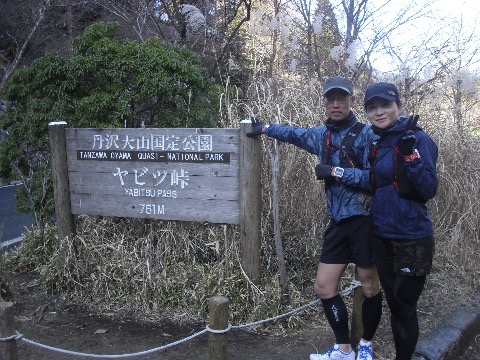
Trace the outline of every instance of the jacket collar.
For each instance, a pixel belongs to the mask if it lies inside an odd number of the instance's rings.
[[[329,130],[334,131],[340,131],[343,129],[349,128],[353,125],[358,121],[353,111],[350,111],[349,115],[344,119],[339,121],[335,121],[329,118],[326,121],[325,125]]]

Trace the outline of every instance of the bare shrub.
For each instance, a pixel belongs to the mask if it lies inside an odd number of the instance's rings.
[[[278,173],[279,213],[282,241],[290,280],[305,294],[312,295],[313,282],[318,262],[323,233],[328,221],[323,182],[315,179],[314,168],[318,160],[316,157],[292,145],[279,143],[280,159]],[[316,87],[298,87],[298,85],[287,83],[282,85],[263,82],[252,84],[249,90],[249,109],[266,123],[279,123],[297,126],[308,127],[320,125],[324,118],[321,94]],[[275,140],[263,136],[264,154],[262,183],[263,193],[263,244],[265,251],[263,258],[267,271],[276,271],[276,261],[273,237],[273,226],[271,184]]]
[[[436,141],[439,151],[437,170],[439,185],[437,196],[428,203],[435,226],[436,250],[433,273],[428,277],[426,289],[420,300],[420,311],[422,315],[422,331],[428,330],[446,313],[460,303],[469,303],[479,285],[480,261],[476,255],[480,250],[479,234],[480,218],[480,166],[477,158],[480,139],[467,132],[458,132],[458,129],[447,126],[449,114],[440,111],[434,112],[427,103],[419,112],[422,125],[427,133]],[[281,148],[280,174],[281,182],[279,188],[282,240],[285,245],[290,280],[296,284],[300,284],[304,294],[309,294],[305,286],[312,283],[321,244],[323,230],[327,224],[325,201],[321,183],[315,180],[313,172],[317,159],[291,145],[283,144]],[[251,86],[248,107],[250,114],[270,122],[308,127],[320,124],[324,118],[319,87],[302,86],[297,83],[282,87],[277,84],[269,86]],[[264,162],[264,209],[270,205],[269,181],[270,177],[270,163]],[[272,245],[271,214],[267,210],[264,215],[264,243]],[[267,160],[271,152],[273,139],[264,139],[264,150]],[[364,118],[362,109],[356,108],[360,119]],[[269,252],[272,259],[274,250],[271,245]],[[352,276],[351,272],[345,276]]]
[[[429,280],[429,287],[433,289],[430,294],[435,305],[432,309],[437,311],[463,303],[467,303],[479,286],[480,262],[477,255],[480,250],[480,216],[480,166],[478,160],[478,148],[480,144],[480,139],[465,132],[460,133],[453,128],[448,130],[432,131],[432,136],[439,146],[439,160],[437,166],[437,173],[439,181],[439,188],[436,196],[429,204],[431,210],[436,232],[436,252],[434,260],[434,270]]]

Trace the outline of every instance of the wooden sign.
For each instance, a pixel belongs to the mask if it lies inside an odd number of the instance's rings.
[[[65,135],[69,188],[72,214],[78,214],[112,216],[235,224],[239,224],[240,211],[239,200],[239,129],[219,129],[181,128],[165,129],[161,128],[125,129],[121,128],[109,129],[95,129],[65,128]]]

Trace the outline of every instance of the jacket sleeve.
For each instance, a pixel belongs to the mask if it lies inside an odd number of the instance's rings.
[[[438,155],[438,148],[434,141],[426,134],[422,131],[415,133],[417,140],[416,147],[421,157],[411,162],[405,162],[407,170],[407,176],[410,183],[421,197],[426,201],[434,197],[438,187],[438,181],[436,171],[436,166]]]
[[[357,159],[361,160],[361,168],[345,168],[343,177],[340,180],[343,184],[354,188],[358,188],[373,193],[374,191],[370,181],[370,164],[368,160],[370,147],[370,140],[373,135],[373,133],[370,126],[365,126],[361,134],[357,138],[354,145],[355,153],[357,155]]]
[[[321,142],[322,136],[325,131],[325,126],[320,126],[309,128],[304,128],[275,124],[271,124],[268,128],[266,135],[280,141],[289,143],[301,148],[312,154],[320,155],[322,143]]]

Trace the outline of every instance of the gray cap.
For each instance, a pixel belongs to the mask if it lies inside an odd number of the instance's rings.
[[[323,93],[324,97],[330,90],[337,89],[343,90],[351,95],[353,94],[353,86],[351,80],[348,79],[344,77],[339,76],[335,76],[330,78],[329,77],[324,86]]]

